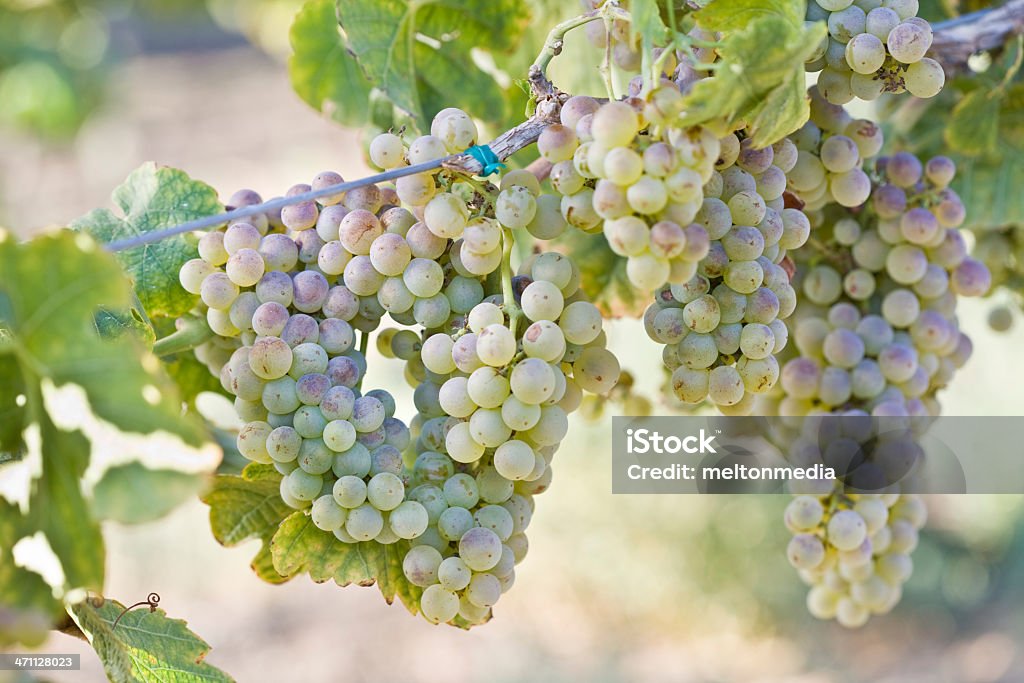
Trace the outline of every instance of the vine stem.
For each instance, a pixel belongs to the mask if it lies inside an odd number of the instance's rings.
[[[153,346],[153,352],[160,357],[165,357],[193,349],[212,337],[213,333],[204,320],[197,318],[190,318],[185,323],[182,328],[171,334],[156,341]]]
[[[1008,38],[1024,33],[1024,0],[1011,0],[1000,7],[986,9],[964,15],[948,21],[938,23],[934,25],[934,37],[929,54],[942,64],[947,73],[956,73],[966,69],[969,58],[975,53],[997,49],[1005,44]]]
[[[509,318],[509,328],[515,337],[521,312],[521,310],[515,300],[512,282],[511,255],[515,242],[511,230],[505,229],[502,233],[502,240],[503,244],[501,266],[501,277],[503,304]]]
[[[548,66],[554,57],[560,54],[564,45],[564,37],[570,31],[593,21],[604,19],[605,15],[603,8],[594,10],[562,22],[551,29],[540,52],[534,61],[533,66],[545,73]]]

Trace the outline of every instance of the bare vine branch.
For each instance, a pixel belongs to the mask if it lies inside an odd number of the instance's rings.
[[[953,74],[964,71],[967,67],[968,59],[975,53],[997,49],[1007,43],[1012,37],[1024,33],[1024,0],[1010,0],[1005,5],[964,15],[952,20],[935,24],[931,55],[942,64],[947,73]]]

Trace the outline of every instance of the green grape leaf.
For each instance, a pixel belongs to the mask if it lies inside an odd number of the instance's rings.
[[[121,212],[120,216],[107,209],[97,209],[73,222],[71,228],[87,233],[104,243],[140,235],[203,217],[220,213],[223,209],[215,190],[204,183],[192,179],[182,171],[149,162],[138,168],[113,193],[112,199]],[[118,252],[118,258],[133,281],[140,302],[149,315],[179,316],[194,307],[197,297],[182,290],[177,277],[182,263],[197,256],[195,238],[189,235],[178,235],[155,243]]]
[[[381,557],[379,566],[378,583],[379,588],[387,603],[392,604],[396,596],[411,613],[418,614],[423,589],[414,585],[406,578],[403,568],[403,561],[411,546],[409,542],[405,540],[386,545],[376,544],[380,549]]]
[[[86,235],[63,230],[22,243],[0,237],[0,325],[8,339],[1,372],[11,374],[11,358],[21,381],[15,403],[25,407],[12,417],[25,437],[25,458],[6,467],[25,467],[29,485],[25,535],[42,533],[62,567],[66,584],[58,589],[84,588],[98,590],[102,587],[104,550],[98,522],[103,512],[95,507],[95,488],[114,467],[137,461],[155,469],[168,468],[194,477],[217,466],[220,451],[207,443],[205,428],[197,419],[181,416],[181,405],[172,383],[163,375],[158,361],[131,335],[101,340],[94,323],[97,309],[122,310],[130,305],[131,289],[115,258]],[[126,495],[115,478],[102,488],[105,497]],[[131,494],[148,501],[151,492],[132,488]]]
[[[334,0],[311,0],[305,4],[296,16],[289,33],[292,51],[288,66],[292,85],[299,97],[316,110],[325,112],[345,125],[360,126],[368,122],[367,100],[371,95],[372,84],[367,80],[353,54],[349,51],[345,36],[339,28]]]
[[[168,681],[184,681],[229,682],[233,680],[229,675],[203,661],[211,647],[187,628],[186,622],[169,618],[161,608],[153,611],[143,607],[124,612],[125,606],[116,601],[106,600],[101,607],[95,607],[87,601],[68,608],[68,612],[99,656],[109,680],[115,683],[164,683]]]
[[[957,175],[953,187],[961,197],[967,209],[967,217],[964,226],[971,229],[993,229],[1024,222],[1024,195],[1018,190],[1024,182],[1024,165],[1016,154],[1010,154],[998,162],[981,158],[957,158]]]
[[[615,254],[604,240],[577,230],[569,230],[555,244],[556,248],[570,255],[579,266],[581,275],[581,287],[594,304],[608,317],[639,317],[650,302],[648,294],[638,289],[629,281],[626,271],[626,259]]]
[[[281,500],[279,491],[281,476],[272,465],[251,463],[238,475],[219,475],[215,477],[211,488],[201,498],[204,503],[210,506],[210,523],[215,539],[223,545],[230,547],[252,538],[259,538],[263,543],[252,564],[254,570],[259,577],[271,583],[281,583],[290,578],[275,571],[270,550],[270,541],[280,525],[294,511]]]
[[[135,308],[115,310],[100,309],[95,316],[95,324],[100,336],[104,338],[117,338],[125,334],[135,335],[147,346],[151,346],[156,339],[155,333],[152,327],[143,320]]]
[[[739,30],[764,17],[780,17],[794,27],[800,27],[804,22],[806,2],[815,0],[718,0],[705,6],[694,15],[699,25],[706,30],[720,32],[727,32]]]
[[[825,36],[826,29],[820,22],[807,28],[797,28],[781,17],[770,15],[752,21],[744,29],[725,35],[723,47],[718,50],[721,59],[714,77],[698,81],[687,96],[682,122],[691,125],[703,123],[716,132],[725,134],[760,110],[764,100],[771,92],[784,85],[789,85],[773,97],[775,107],[787,112],[799,111],[797,107],[787,101],[799,92],[792,85],[794,78],[803,83],[803,63]],[[802,123],[790,117],[782,128],[798,127]],[[803,102],[805,96],[800,88],[799,100]]]
[[[26,409],[24,404],[19,405],[18,396],[25,396],[24,380],[13,353],[0,353],[0,387],[4,387],[4,391],[0,392],[0,456],[5,455],[13,459],[16,456],[20,456],[24,449],[22,438],[23,428],[26,421]],[[0,311],[4,308],[3,295],[0,291]],[[0,321],[0,338],[6,334]],[[0,465],[5,460],[0,459]]]
[[[445,107],[459,107],[486,120],[501,120],[508,109],[507,94],[494,77],[478,66],[471,51],[508,52],[516,47],[528,23],[528,6],[517,0],[493,0],[483,3],[466,0],[450,0],[440,3],[423,3],[404,0],[337,0],[338,15],[350,47],[370,81],[387,95],[396,106],[410,115],[420,130],[426,130],[433,115]]]
[[[16,506],[0,497],[0,647],[6,643],[26,642],[30,638],[34,639],[45,638],[45,633],[60,612],[61,604],[54,598],[52,589],[39,574],[15,565],[10,551],[22,535],[20,527],[24,524],[24,519]]]
[[[137,461],[128,464],[114,467],[108,470],[93,491],[95,513],[101,518],[128,524],[147,522],[161,518],[180,504],[196,495],[204,483],[202,479],[192,474],[166,469],[149,469]],[[140,496],[138,492],[146,492],[146,496]]]
[[[631,37],[639,36],[646,43],[652,45],[663,43],[667,37],[668,29],[661,17],[658,0],[633,0],[630,5],[632,20],[630,24]]]
[[[965,95],[955,106],[945,131],[945,140],[952,149],[962,154],[974,156],[989,154],[996,151],[999,134],[1000,112],[1002,97],[998,91],[989,91],[985,89],[978,89]]]

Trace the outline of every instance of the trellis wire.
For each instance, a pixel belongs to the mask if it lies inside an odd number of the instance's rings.
[[[104,246],[108,251],[116,252],[156,242],[182,233],[212,228],[237,219],[249,217],[295,204],[354,189],[440,168],[444,163],[461,155],[452,155],[448,157],[399,168],[357,180],[340,183],[289,197],[282,197],[258,204],[241,207],[221,214],[200,218],[162,230],[150,232],[124,239],[109,242]]]

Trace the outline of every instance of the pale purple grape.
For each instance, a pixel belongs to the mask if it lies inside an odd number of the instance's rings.
[[[357,385],[362,374],[358,365],[353,359],[347,356],[339,356],[329,360],[326,373],[334,385],[339,385],[351,388]]]
[[[788,395],[800,399],[810,399],[816,397],[821,377],[821,369],[818,363],[812,359],[804,357],[800,357],[789,361],[782,368],[780,379],[783,388]]]
[[[342,285],[338,285],[329,289],[322,306],[322,311],[324,315],[330,317],[348,321],[355,317],[359,309],[359,298],[346,287]]]
[[[317,321],[308,315],[299,313],[291,316],[286,324],[282,333],[281,337],[291,348],[303,343],[315,343],[319,337],[319,329]]]
[[[928,180],[937,187],[944,188],[952,181],[956,173],[956,165],[951,158],[944,156],[937,156],[930,159],[925,166],[925,174]]]
[[[988,269],[982,262],[968,256],[954,270],[951,281],[951,287],[958,295],[971,297],[984,295],[991,288],[992,282],[991,275]]]
[[[303,404],[308,405],[320,405],[328,390],[331,389],[331,379],[322,373],[310,373],[299,378],[296,384],[296,395]]]
[[[256,286],[256,296],[264,303],[271,302],[278,303],[284,306],[290,306],[294,297],[294,290],[291,279],[286,273],[276,270],[272,270],[263,274]]]
[[[898,152],[888,159],[885,166],[885,172],[890,181],[898,187],[909,188],[916,184],[922,178],[923,168],[919,158],[908,152]]]
[[[298,261],[298,247],[292,239],[286,235],[273,233],[266,235],[262,240],[258,251],[263,258],[268,271],[281,271],[286,272],[292,270]]]
[[[760,174],[764,172],[772,165],[774,158],[774,151],[771,146],[765,147],[758,149],[754,147],[752,139],[748,138],[741,142],[739,154],[735,163],[743,170],[754,175]]]
[[[285,306],[275,301],[270,301],[262,304],[254,311],[251,322],[253,330],[260,336],[281,336],[289,319],[289,313]]]
[[[315,271],[303,271],[293,276],[294,297],[293,306],[298,310],[304,313],[314,313],[320,311],[327,297],[330,287],[324,275]]]
[[[892,29],[886,40],[887,47],[893,58],[902,63],[907,64],[918,62],[924,57],[931,45],[933,36],[930,29],[913,22],[903,22]]]
[[[772,290],[765,287],[760,287],[746,296],[745,309],[743,321],[749,323],[758,323],[767,325],[777,318],[780,311],[780,300]]]
[[[337,241],[339,237],[339,227],[343,219],[350,211],[340,204],[335,204],[326,207],[321,210],[316,227],[316,231],[320,238],[325,242]]]
[[[856,333],[848,329],[840,328],[831,331],[825,338],[823,346],[823,354],[830,364],[844,368],[851,368],[855,366],[863,359],[865,352],[865,344]]]

